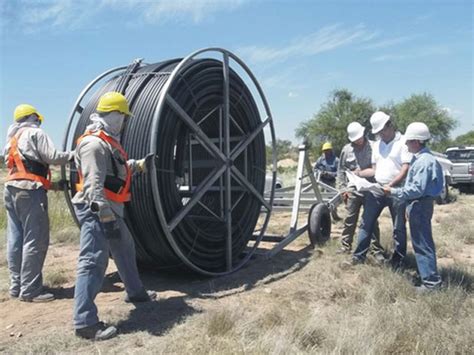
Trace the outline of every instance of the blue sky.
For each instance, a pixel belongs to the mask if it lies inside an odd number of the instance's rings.
[[[139,57],[150,63],[184,56],[200,48],[216,46],[231,50],[246,62],[262,85],[272,111],[278,137],[295,141],[294,132],[299,123],[310,118],[327,99],[331,91],[340,88],[347,88],[357,95],[372,98],[377,105],[401,100],[415,93],[429,92],[460,123],[453,136],[474,130],[473,95],[473,1],[367,1],[338,0],[334,1],[204,0],[164,0],[146,1],[124,0],[60,0],[42,1],[0,0],[0,145],[4,146],[6,130],[12,119],[12,112],[18,103],[34,104],[45,117],[44,128],[59,146],[73,104],[81,91],[94,77],[110,68],[127,64]]]

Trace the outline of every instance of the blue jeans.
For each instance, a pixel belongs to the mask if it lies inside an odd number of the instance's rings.
[[[433,213],[433,198],[429,197],[419,199],[409,202],[407,207],[412,243],[419,273],[423,284],[427,287],[435,287],[441,283],[441,276],[437,273],[436,252],[432,234],[431,220]]]
[[[352,257],[360,261],[364,261],[370,245],[371,237],[373,233],[376,222],[382,211],[385,207],[389,208],[391,214],[393,226],[394,254],[393,252],[392,261],[401,262],[406,255],[406,247],[407,249],[405,218],[406,202],[393,196],[377,195],[370,193],[365,193],[364,210],[358,236],[358,244]]]
[[[79,329],[93,325],[99,322],[96,305],[94,301],[102,286],[109,258],[109,251],[112,256],[125,287],[127,294],[131,297],[141,294],[144,288],[139,276],[136,260],[135,246],[131,234],[123,219],[117,216],[117,220],[120,225],[121,237],[117,239],[107,239],[97,215],[93,213],[87,205],[79,204],[74,206],[81,227],[80,244],[80,251],[77,268],[77,276],[74,295],[74,328]]]
[[[32,190],[21,189],[11,186],[6,186],[4,190],[4,201],[7,214],[7,257],[10,276],[10,295],[27,299],[33,298],[37,296],[41,293],[43,288],[42,279],[42,270],[46,256],[49,244],[49,224],[47,194],[43,188]]]

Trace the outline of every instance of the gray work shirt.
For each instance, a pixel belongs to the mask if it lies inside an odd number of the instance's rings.
[[[348,186],[348,180],[345,173],[346,171],[363,170],[368,168],[372,168],[372,148],[373,142],[366,139],[364,146],[360,149],[355,149],[353,144],[351,143],[346,144],[343,148],[340,155],[339,162],[337,180],[337,188],[340,189],[353,188],[353,186]],[[373,182],[376,181],[372,178],[368,178],[369,181]]]
[[[72,204],[80,204],[84,203],[90,206],[93,202],[99,207],[99,216],[103,217],[111,215],[113,211],[120,217],[124,217],[124,204],[108,200],[105,196],[104,187],[105,180],[107,175],[115,176],[112,160],[114,160],[117,174],[117,177],[125,181],[126,177],[126,168],[125,164],[127,164],[133,173],[136,169],[136,161],[132,159],[125,162],[119,151],[97,136],[89,135],[82,139],[76,148],[75,161],[76,167],[81,171],[83,178],[83,190],[76,193],[72,200]]]
[[[19,128],[15,135],[16,137],[21,132],[17,145],[20,156],[47,165],[63,165],[73,158],[73,152],[63,152],[56,150],[53,143],[49,137],[40,127],[30,126]],[[17,188],[29,190],[35,190],[44,186],[40,181],[22,180],[10,180],[5,183],[5,186],[13,186]],[[8,162],[8,153],[10,146],[10,142],[7,142],[5,149],[5,162]]]

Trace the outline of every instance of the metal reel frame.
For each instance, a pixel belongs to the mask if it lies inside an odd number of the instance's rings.
[[[150,136],[150,143],[151,151],[156,153],[157,143],[157,134],[160,116],[166,104],[172,109],[195,136],[199,143],[209,151],[217,160],[221,161],[221,165],[210,173],[198,187],[188,202],[170,222],[166,220],[157,184],[156,168],[151,169],[152,179],[152,190],[155,203],[155,208],[161,223],[167,239],[174,251],[185,264],[192,269],[202,274],[212,276],[226,275],[239,269],[249,261],[263,237],[270,219],[275,190],[276,176],[276,163],[275,134],[273,121],[269,106],[260,85],[253,74],[243,61],[234,54],[222,48],[213,47],[199,50],[192,53],[182,60],[174,69],[160,93],[160,98],[153,117],[152,128]],[[173,98],[169,93],[174,81],[191,62],[195,58],[199,55],[210,52],[219,53],[222,57],[224,85],[223,90],[223,108],[224,140],[223,151],[220,150]],[[224,175],[224,187],[225,204],[224,213],[227,231],[226,240],[226,270],[221,272],[215,272],[203,269],[192,263],[180,249],[173,237],[172,231],[184,218],[218,179]],[[232,150],[230,148],[230,127],[232,118],[229,113],[229,83],[230,79],[229,72],[229,58],[234,60],[245,72],[249,77],[257,90],[266,112],[267,117],[261,124]],[[237,265],[233,265],[232,254],[232,221],[231,178],[235,179],[240,185],[261,202],[264,208],[265,219],[253,246],[246,255]],[[259,193],[240,171],[232,164],[263,130],[268,124],[270,128],[271,136],[273,169],[272,174],[272,186],[269,200],[265,200],[264,195]]]
[[[270,108],[262,89],[256,78],[244,62],[234,54],[222,48],[211,47],[198,50],[185,57],[173,70],[160,93],[160,97],[152,119],[152,128],[150,132],[150,141],[151,153],[156,153],[159,121],[160,114],[167,105],[172,109],[194,135],[201,145],[209,151],[217,160],[221,161],[221,166],[210,173],[198,187],[188,202],[170,222],[166,220],[158,188],[156,167],[154,160],[150,169],[155,209],[166,237],[173,250],[185,265],[199,273],[210,276],[225,275],[236,271],[245,265],[251,258],[265,234],[271,215],[275,192],[276,176],[276,137]],[[169,93],[173,83],[192,60],[198,56],[210,52],[222,55],[224,85],[223,90],[222,117],[224,126],[223,148],[222,152],[173,98]],[[226,270],[221,272],[215,272],[203,269],[192,263],[180,249],[173,237],[173,230],[199,201],[203,196],[221,176],[224,176],[224,189],[225,211],[224,216],[227,228],[226,241]],[[266,119],[231,150],[230,145],[230,127],[231,123],[229,95],[229,59],[235,61],[246,73],[255,87],[265,110]],[[247,192],[262,203],[263,207],[260,215],[265,214],[262,226],[255,238],[251,239],[254,243],[243,259],[233,266],[232,253],[232,216],[231,181],[233,177]],[[232,164],[267,126],[270,127],[272,152],[272,181],[270,193],[266,200],[264,195],[259,193],[240,171]],[[107,77],[118,72],[127,70],[128,66],[121,66],[109,70],[98,76],[85,87],[78,97],[71,112],[63,141],[63,149],[67,150],[70,136],[76,116],[82,112],[85,105],[81,105],[84,98],[98,82]],[[67,204],[77,225],[79,225],[71,200],[70,192],[66,187],[64,191]],[[66,168],[61,166],[61,178],[67,181]]]

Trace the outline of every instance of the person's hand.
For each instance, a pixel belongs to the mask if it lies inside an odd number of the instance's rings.
[[[360,178],[360,174],[361,170],[358,168],[352,171],[354,175],[359,176]]]
[[[153,160],[155,160],[159,157],[156,154],[152,153],[149,154],[144,157],[146,158],[141,159],[136,161],[137,169],[139,172],[146,173],[152,166]]]
[[[342,197],[344,204],[346,204],[347,206],[347,202],[350,196],[350,192],[347,191],[342,193]]]
[[[102,228],[106,238],[109,239],[119,239],[121,236],[120,226],[116,220],[112,221],[103,223],[102,221]]]
[[[382,188],[385,195],[387,195],[387,196],[391,194],[391,187],[388,185],[384,185]]]

